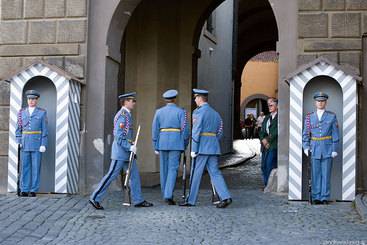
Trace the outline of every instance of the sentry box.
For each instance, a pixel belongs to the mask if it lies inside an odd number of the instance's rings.
[[[47,110],[48,120],[48,144],[47,151],[42,155],[41,172],[41,180],[40,193],[68,193],[72,194],[78,192],[78,181],[80,133],[80,95],[82,82],[76,78],[57,67],[40,61],[28,66],[6,80],[10,83],[10,107],[9,130],[8,171],[8,192],[16,192],[17,188],[17,170],[18,160],[17,147],[15,133],[18,112],[22,107],[27,106],[27,101],[24,94],[26,90],[34,89],[41,93],[38,106]]]
[[[309,191],[308,188],[308,177],[307,165],[309,161],[303,153],[302,144],[302,133],[305,116],[309,112],[316,111],[313,96],[314,92],[321,91],[327,93],[329,96],[326,109],[335,113],[339,124],[339,132],[340,138],[338,155],[333,161],[331,181],[331,200],[352,201],[355,199],[356,185],[357,127],[358,99],[358,85],[362,79],[353,72],[345,69],[323,57],[317,59],[299,68],[284,80],[290,85],[290,97],[289,136],[289,192],[288,196],[289,200],[308,200]]]

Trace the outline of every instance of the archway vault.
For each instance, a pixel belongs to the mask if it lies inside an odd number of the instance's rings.
[[[113,0],[104,2],[100,1],[93,1],[90,10],[90,16],[95,16],[89,20],[88,43],[88,54],[90,58],[88,62],[87,111],[86,119],[87,125],[86,145],[84,151],[89,153],[85,160],[89,163],[82,169],[85,183],[96,183],[108,168],[112,126],[111,121],[117,109],[116,98],[119,92],[135,88],[142,77],[146,80],[138,86],[141,88],[149,86],[148,76],[141,72],[135,72],[136,76],[130,76],[131,80],[127,81],[126,69],[121,69],[128,60],[129,52],[125,48],[129,43],[128,26],[136,20],[145,16],[139,16],[139,9],[144,9],[145,5],[153,4],[146,0],[132,0],[126,1]],[[177,18],[176,37],[181,47],[175,52],[179,69],[175,71],[168,70],[168,66],[161,66],[162,62],[170,63],[165,60],[168,46],[161,45],[163,40],[171,39],[170,33],[161,31],[159,36],[149,36],[149,39],[139,38],[141,42],[145,41],[145,45],[150,46],[150,50],[155,52],[151,63],[142,63],[138,70],[154,71],[151,82],[158,81],[150,92],[154,99],[149,103],[154,106],[159,105],[160,92],[165,88],[171,87],[172,81],[176,79],[176,87],[181,91],[180,102],[186,109],[191,110],[191,87],[196,85],[197,46],[198,38],[204,22],[212,11],[224,1],[220,0],[205,0],[201,1],[187,0],[174,1],[160,0],[161,4],[155,5],[150,8],[151,22],[136,25],[142,32],[156,27],[164,29],[159,20],[172,10],[168,6],[176,6],[174,14]],[[278,11],[282,8],[279,0],[261,1],[235,0],[236,7],[247,6],[255,13],[245,12],[241,17],[247,24],[252,15],[256,17],[256,11],[272,13],[274,22]],[[267,33],[262,33],[261,45],[248,45],[249,50],[240,48],[240,44],[236,41],[234,42],[235,50],[237,57],[244,57],[253,51],[248,57],[265,50],[274,49],[275,45],[272,38],[266,38]],[[146,131],[142,132],[146,142],[142,142],[140,149],[151,148],[149,127],[151,122],[148,118],[144,119],[138,108],[136,118],[143,126]],[[141,166],[142,171],[152,172],[157,171],[157,165],[149,162],[155,159],[151,151],[143,161],[151,166]],[[240,61],[235,58],[233,62],[233,80],[239,81],[238,68]],[[241,29],[234,28],[235,35],[242,33],[248,33],[250,29],[251,25]],[[240,104],[239,95],[235,93],[234,98],[238,105],[235,111],[239,111]],[[166,80],[158,74],[169,74],[175,78]],[[95,144],[97,139],[103,142],[102,148]],[[136,53],[136,58],[143,57],[145,52]],[[235,91],[240,87],[240,83],[236,82]],[[276,30],[276,40],[278,40],[278,30]],[[236,51],[243,50],[241,55]],[[165,24],[171,25],[174,23],[166,22]],[[239,11],[234,16],[240,16]],[[262,7],[265,2],[266,10]],[[259,7],[257,2],[262,2]],[[95,173],[92,177],[89,173]],[[100,167],[103,161],[103,168]]]

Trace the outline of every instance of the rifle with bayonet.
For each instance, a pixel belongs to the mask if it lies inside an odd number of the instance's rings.
[[[311,149],[309,149],[308,154],[308,158],[309,162],[307,166],[308,178],[308,184],[309,198],[309,202],[312,206],[312,156],[311,158],[312,154]],[[308,113],[306,117],[306,125],[307,133],[309,137],[310,140],[312,136],[311,132],[311,128],[310,113]]]
[[[20,196],[20,176],[21,178],[20,173],[20,167],[21,159],[20,161],[21,155],[21,146],[22,145],[18,144],[17,157],[18,157],[17,162],[17,196]]]
[[[182,189],[183,191],[182,198],[184,202],[186,199],[186,162],[187,158],[186,160],[186,155],[184,151],[183,152],[183,168],[182,183]]]
[[[123,205],[126,206],[131,206],[131,194],[130,181],[132,165],[135,159],[136,155],[134,152],[131,152],[130,154],[128,168],[127,167],[124,183],[124,187],[123,185],[124,191],[124,200]],[[139,124],[135,140],[134,143],[136,147],[137,145],[140,132],[140,126]]]
[[[310,151],[309,150],[309,155],[308,159],[309,157],[308,172],[308,182],[309,198],[309,202],[312,206],[312,160],[311,156],[312,152]]]

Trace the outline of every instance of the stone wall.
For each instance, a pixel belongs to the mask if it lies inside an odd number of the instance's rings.
[[[7,78],[15,72],[37,60],[41,60],[59,67],[81,79],[85,79],[87,31],[87,20],[88,0],[0,0],[0,81]],[[0,193],[6,192],[7,180],[7,161],[9,118],[9,101],[10,91],[8,83],[2,81],[0,84]],[[82,93],[82,103],[83,103],[85,95],[84,90]],[[84,106],[82,106],[82,115],[84,115]]]
[[[299,7],[298,30],[299,37],[298,42],[299,53],[298,58],[298,65],[304,64],[320,56],[323,56],[334,62],[338,63],[347,68],[356,71],[360,74],[361,66],[361,37],[364,32],[367,32],[367,0],[299,0]]]

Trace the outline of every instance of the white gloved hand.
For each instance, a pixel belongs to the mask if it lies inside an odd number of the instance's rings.
[[[22,144],[18,144],[19,147],[22,148]]]
[[[196,158],[198,154],[194,152],[191,152],[191,156],[192,158]]]
[[[137,151],[137,147],[134,145],[133,144],[130,148],[130,151],[134,153],[135,155]]]
[[[336,152],[332,152],[331,156],[333,157],[331,158],[334,158],[339,154]]]
[[[39,152],[44,153],[46,151],[46,147],[44,146],[40,146],[39,151]]]
[[[156,151],[153,152],[157,155],[159,155],[159,151],[154,150]]]
[[[305,149],[304,152],[304,153],[308,158],[309,154],[309,149]]]

